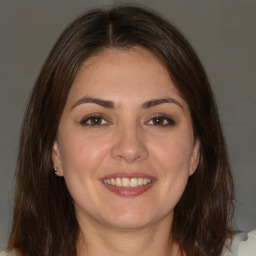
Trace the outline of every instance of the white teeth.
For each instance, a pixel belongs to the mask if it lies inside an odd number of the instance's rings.
[[[122,178],[122,187],[129,187],[130,183],[128,178]]]
[[[142,178],[138,178],[138,185],[141,186],[144,184],[144,179]]]
[[[116,186],[122,186],[122,183],[120,178],[116,178],[115,180]]]
[[[136,178],[132,178],[130,181],[130,187],[137,187],[138,185],[138,179]]]
[[[109,179],[105,179],[102,181],[106,184],[110,184],[115,186],[130,187],[136,187],[146,185],[150,183],[152,183],[152,179],[146,178],[130,178],[132,179],[126,178],[113,178]]]

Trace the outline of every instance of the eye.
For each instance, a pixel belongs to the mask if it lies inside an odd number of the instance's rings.
[[[99,115],[92,115],[94,116],[90,116],[84,119],[80,122],[81,125],[94,126],[98,127],[100,126],[107,125],[110,123],[101,116]]]
[[[175,121],[169,117],[165,116],[155,116],[146,123],[148,125],[164,127],[168,126],[175,125]]]

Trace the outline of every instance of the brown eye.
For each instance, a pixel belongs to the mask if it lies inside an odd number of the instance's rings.
[[[103,118],[99,117],[93,117],[90,119],[91,125],[101,125]]]
[[[156,125],[164,125],[166,120],[162,117],[156,117],[152,119],[153,124]]]
[[[108,124],[108,122],[101,116],[95,115],[93,116],[87,117],[87,118],[81,121],[82,126],[83,125],[94,126],[100,126]]]
[[[146,123],[149,125],[163,127],[168,126],[176,124],[175,123],[172,119],[166,116],[156,116],[154,117]]]

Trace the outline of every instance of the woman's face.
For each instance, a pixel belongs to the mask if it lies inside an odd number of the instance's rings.
[[[174,208],[183,193],[189,176],[193,174],[197,166],[199,155],[199,143],[194,141],[191,117],[188,105],[181,97],[163,65],[148,51],[139,47],[127,50],[115,49],[108,49],[90,58],[84,62],[71,88],[61,119],[56,140],[54,144],[52,154],[54,165],[60,169],[57,175],[63,176],[74,202],[76,214],[79,222],[86,221],[95,222],[118,228],[135,228],[144,227],[161,221],[165,219],[172,220]]]

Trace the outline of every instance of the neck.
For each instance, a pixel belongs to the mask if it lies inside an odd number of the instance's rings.
[[[136,229],[123,229],[106,226],[95,222],[94,220],[79,222],[81,232],[80,233],[80,238],[78,244],[78,255],[81,256],[95,256],[93,255],[102,256],[129,256],[127,255],[140,256],[178,256],[177,245],[170,246],[170,234],[172,221],[169,216],[160,222],[149,226]]]

